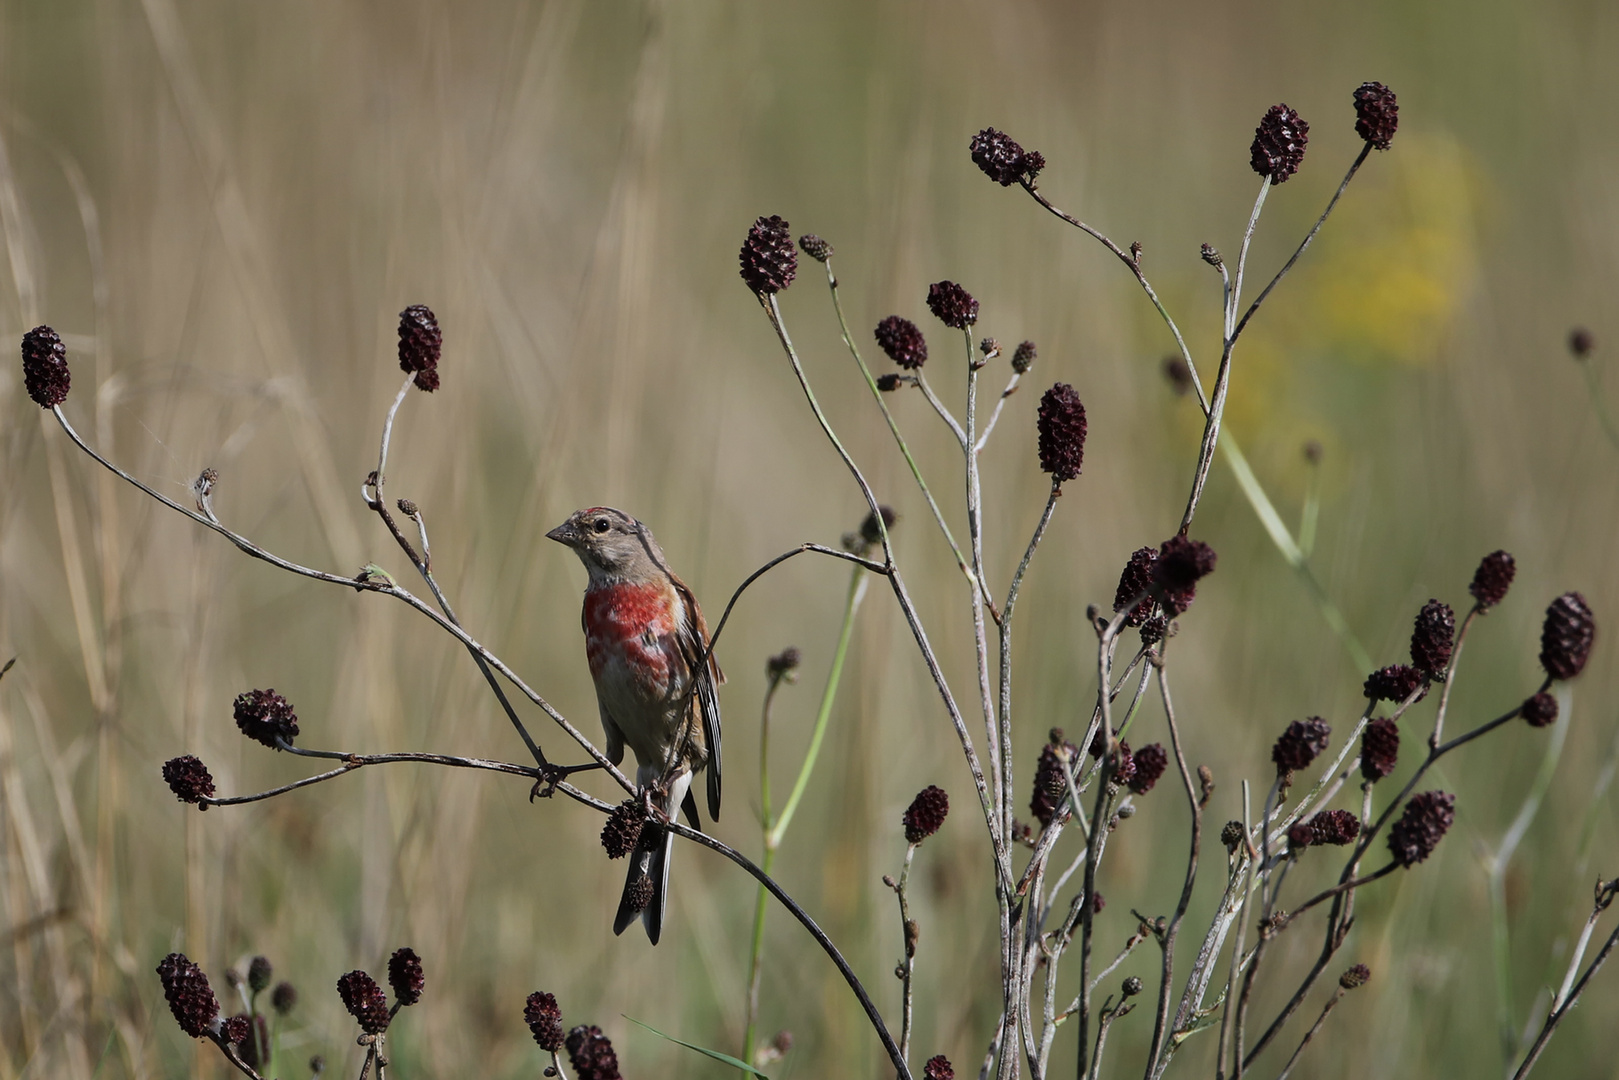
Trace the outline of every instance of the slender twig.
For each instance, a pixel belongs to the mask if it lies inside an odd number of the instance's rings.
[[[956,560],[958,567],[971,583],[978,584],[966,558],[962,553],[896,422],[881,391],[855,344],[842,308],[837,280],[829,257],[824,264],[835,313],[838,319],[844,341],[876,401],[901,452]]]
[[[1319,1031],[1330,1013],[1334,1009],[1345,993],[1345,989],[1341,985],[1334,992],[1324,1006],[1317,1020],[1307,1032],[1276,1080],[1287,1080],[1305,1048]]]
[[[1276,286],[1291,270],[1310,245],[1341,197],[1360,166],[1364,163],[1372,148],[1371,144],[1367,143],[1351,166],[1320,217],[1288,261],[1277,273],[1253,302],[1230,334],[1233,341],[1240,335],[1261,304],[1265,301]]]
[[[1558,990],[1551,1000],[1550,1011],[1554,1011],[1567,1000],[1574,980],[1598,920],[1619,893],[1619,880],[1604,882],[1599,880],[1595,889],[1596,897],[1592,912],[1589,916],[1571,956],[1567,971]]]
[[[1134,1009],[1134,1005],[1121,1003],[1118,1007],[1109,1009],[1104,1001],[1104,1008],[1100,1014],[1095,1046],[1089,1076],[1090,1080],[1096,1080],[1100,1073],[1100,1068],[1108,1032],[1113,1022]]]
[[[1247,865],[1247,881],[1243,891],[1242,914],[1239,918],[1225,997],[1225,1011],[1222,1022],[1216,1065],[1216,1080],[1223,1080],[1226,1074],[1227,1053],[1232,1040],[1237,992],[1237,981],[1241,970],[1247,924],[1246,901],[1253,891],[1255,876],[1260,859],[1250,850]],[[1249,782],[1246,778],[1242,781],[1244,842],[1250,844],[1254,829],[1251,813]],[[1280,779],[1274,782],[1263,804],[1264,811],[1259,820],[1259,832],[1262,840],[1268,830],[1267,814],[1280,784]]]
[[[1022,373],[1015,371],[997,400],[995,407],[989,420],[974,446],[975,452],[982,452],[999,420],[1007,399],[1015,393],[1022,377]]]
[[[1610,953],[1619,942],[1619,927],[1606,940],[1603,947],[1583,974],[1564,1002],[1548,1016],[1540,1032],[1512,1080],[1523,1080],[1533,1068],[1556,1029],[1568,1012],[1575,1005],[1591,979],[1602,966]]]
[[[1373,873],[1342,882],[1319,893],[1287,913],[1281,925],[1286,926],[1306,911],[1320,903],[1347,891],[1358,888],[1383,877],[1399,868],[1402,864],[1398,862],[1391,862]]]
[[[917,847],[916,843],[910,843],[907,848],[901,872],[897,881],[885,878],[896,894],[900,916],[903,946],[903,956],[896,972],[902,982],[902,1029],[900,1045],[901,1053],[908,1062],[913,1014],[913,982],[917,935],[917,928],[910,916],[907,893],[908,877]]]
[[[1086,233],[1101,243],[1130,270],[1172,333],[1188,368],[1200,403],[1205,413],[1209,411],[1209,402],[1204,393],[1194,360],[1181,332],[1143,273],[1140,263],[1098,230],[1054,206],[1032,183],[1025,179],[1021,184],[1034,200],[1055,216]]]
[[[764,850],[762,856],[764,872],[771,873],[774,849],[770,839],[773,809],[770,781],[769,756],[772,706],[777,692],[783,683],[794,678],[790,672],[777,669],[773,664],[768,673],[767,687],[761,710],[760,750],[761,826]],[[754,1061],[759,994],[762,969],[762,952],[768,893],[761,885],[757,891],[750,949],[748,990],[746,1000],[743,1060],[751,1066]]]
[[[869,1021],[883,1044],[901,1080],[911,1080],[911,1074],[898,1045],[862,983],[835,944],[813,919],[778,883],[744,855],[711,836],[683,825],[677,820],[672,819],[664,825],[669,832],[719,853],[746,871],[768,890],[810,934],[835,965],[863,1008]]]
[[[971,444],[966,433],[961,424],[937,396],[923,374],[919,369],[915,376],[918,386],[926,399],[949,428],[964,452],[970,452]]]

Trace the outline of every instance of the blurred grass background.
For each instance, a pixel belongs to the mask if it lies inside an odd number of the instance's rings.
[[[734,261],[747,225],[769,212],[828,239],[857,332],[897,311],[933,337],[932,381],[960,401],[953,336],[924,315],[928,282],[957,279],[982,301],[980,333],[1038,342],[1041,359],[985,456],[989,561],[1003,584],[1038,515],[1046,484],[1032,453],[1038,388],[1074,383],[1091,415],[1085,477],[1068,486],[1021,603],[1015,701],[1020,807],[1047,728],[1080,725],[1094,695],[1086,604],[1108,602],[1127,553],[1174,531],[1201,424],[1160,375],[1172,342],[1134,284],[1099,247],[969,164],[968,137],[992,124],[1047,156],[1041,190],[1143,256],[1210,379],[1218,353],[1218,288],[1197,244],[1235,252],[1256,185],[1246,148],[1265,107],[1286,100],[1312,123],[1304,170],[1272,194],[1254,246],[1251,294],[1287,256],[1358,151],[1349,93],[1374,78],[1399,92],[1402,125],[1240,346],[1228,423],[1283,515],[1294,522],[1308,483],[1304,441],[1324,446],[1316,572],[1378,664],[1403,660],[1411,616],[1432,595],[1461,608],[1476,559],[1501,546],[1518,556],[1517,586],[1468,642],[1449,730],[1495,715],[1533,688],[1540,611],[1556,593],[1579,588],[1608,625],[1618,609],[1619,449],[1605,440],[1564,336],[1577,323],[1595,331],[1597,366],[1612,355],[1619,232],[1619,10],[1600,2],[1323,4],[332,2],[215,5],[187,0],[0,2],[0,339],[47,320],[68,339],[75,381],[66,413],[112,457],[180,500],[202,467],[218,467],[221,518],[282,555],[345,573],[375,559],[407,583],[410,569],[356,498],[395,386],[394,324],[406,303],[431,304],[445,329],[444,389],[404,405],[388,489],[424,507],[440,577],[467,625],[590,734],[598,729],[576,618],[583,571],[542,533],[579,505],[614,503],[645,519],[712,614],[753,566],[807,538],[834,543],[864,508],[809,414]],[[680,850],[665,945],[609,933],[622,868],[601,856],[598,816],[562,799],[530,805],[522,782],[408,767],[377,768],[271,802],[198,814],[175,802],[158,775],[163,759],[195,752],[230,794],[293,780],[301,764],[241,739],[229,717],[237,692],[272,685],[296,703],[306,745],[360,751],[416,749],[521,759],[520,747],[461,649],[401,607],[275,573],[100,473],[25,396],[15,355],[0,371],[0,658],[19,658],[0,686],[0,1078],[225,1074],[168,1019],[153,966],[178,948],[214,975],[263,952],[304,995],[284,1033],[289,1077],[315,1052],[340,1076],[359,1066],[334,979],[407,943],[424,956],[429,988],[388,1040],[398,1075],[534,1075],[543,1065],[519,1017],[530,989],[557,992],[567,1021],[601,1024],[630,1076],[710,1076],[716,1067],[621,1018],[735,1053],[740,1043],[751,882],[705,852]],[[1487,1075],[1503,1067],[1502,1017],[1522,1029],[1561,975],[1597,876],[1619,873],[1614,803],[1616,654],[1608,631],[1573,694],[1573,722],[1552,790],[1505,876],[1511,956],[1504,1010],[1490,947],[1486,862],[1527,793],[1548,736],[1515,724],[1444,763],[1459,823],[1432,861],[1368,890],[1342,960],[1375,972],[1332,1018],[1305,1066],[1316,1077]],[[918,1060],[943,1051],[970,1075],[996,1019],[994,910],[971,786],[947,723],[886,590],[866,603],[822,766],[778,865],[781,879],[842,943],[883,1006],[897,1015],[898,918],[879,880],[904,854],[898,814],[921,785],[944,785],[958,812],[918,856]],[[1215,770],[1211,826],[1239,814],[1241,777],[1267,778],[1269,742],[1289,720],[1320,713],[1346,732],[1362,704],[1357,670],[1218,462],[1194,531],[1221,555],[1175,642],[1173,668],[1191,758]],[[800,558],[769,576],[740,604],[724,645],[728,808],[717,835],[756,854],[757,721],[765,657],[791,643],[805,650],[805,680],[777,702],[777,787],[796,765],[838,625],[845,569]],[[884,499],[899,508],[898,553],[960,696],[972,698],[964,587],[842,346],[815,266],[781,299],[823,401]],[[774,1077],[888,1069],[846,988],[795,925],[771,911],[761,1022],[797,1038]],[[1168,780],[1110,844],[1097,952],[1110,955],[1140,912],[1170,912],[1182,870],[1185,805]],[[1545,1076],[1608,1077],[1619,973],[1603,971],[1540,1067]],[[947,511],[960,515],[959,455],[918,396],[890,399]],[[1314,923],[1281,939],[1254,1015],[1270,1015],[1318,947]],[[1109,1073],[1133,1076],[1152,1026],[1146,1009],[1113,1028]],[[1223,881],[1212,835],[1181,969]],[[1432,718],[1432,698],[1405,723],[1408,768]],[[1206,1072],[1211,1035],[1189,1043],[1178,1069]],[[1295,903],[1329,869],[1306,863],[1288,884]],[[1138,743],[1163,738],[1161,715],[1148,709]],[[530,709],[547,750],[574,758]],[[1118,975],[1151,973],[1145,948]]]

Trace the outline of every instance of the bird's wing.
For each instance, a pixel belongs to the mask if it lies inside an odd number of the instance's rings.
[[[709,633],[700,608],[690,589],[675,576],[673,583],[680,596],[685,615],[680,628],[680,650],[693,679],[693,704],[700,714],[702,729],[708,752],[707,773],[707,798],[710,817],[717,821],[721,802],[721,724],[717,688],[724,680],[717,662],[709,651]],[[698,663],[707,654],[706,662]]]

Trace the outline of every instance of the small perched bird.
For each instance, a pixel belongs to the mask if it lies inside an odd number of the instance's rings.
[[[720,712],[716,687],[725,680],[709,649],[709,631],[694,595],[672,570],[653,535],[643,524],[616,508],[595,507],[578,511],[546,536],[575,550],[589,575],[581,614],[588,662],[594,682],[609,760],[619,765],[627,744],[636,754],[636,785],[649,804],[671,819],[682,806],[694,828],[699,824],[690,789],[694,773],[706,770],[708,815],[717,821],[721,797]],[[672,834],[649,821],[633,853],[613,931],[620,935],[639,912],[652,944],[658,943],[665,915]]]

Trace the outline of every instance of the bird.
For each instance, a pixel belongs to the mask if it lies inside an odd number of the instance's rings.
[[[671,568],[649,528],[625,512],[608,507],[592,507],[575,512],[545,536],[574,550],[589,574],[580,617],[609,760],[618,766],[627,747],[635,753],[637,791],[646,804],[671,821],[682,807],[694,828],[700,827],[690,787],[696,772],[705,772],[708,816],[717,822],[721,803],[721,737],[718,689],[725,679],[712,653],[708,628],[694,594]],[[634,849],[613,930],[620,935],[639,914],[652,945],[659,941],[665,916],[673,834],[656,824],[655,817],[646,824]]]

